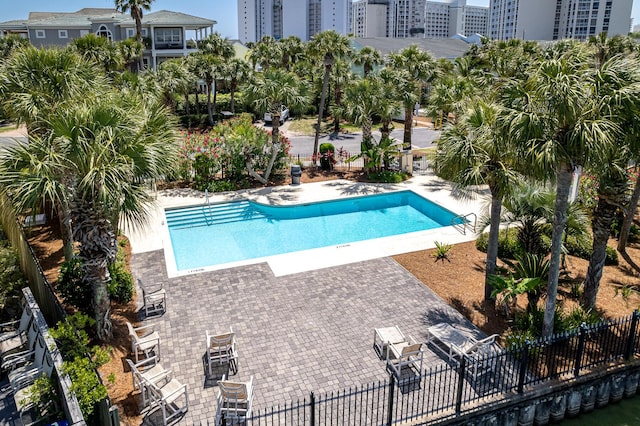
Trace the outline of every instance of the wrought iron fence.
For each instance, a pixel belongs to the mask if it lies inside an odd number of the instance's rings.
[[[550,338],[527,342],[520,346],[454,362],[447,362],[416,372],[405,371],[399,380],[392,374],[384,381],[323,394],[311,393],[308,398],[262,410],[255,411],[246,425],[391,425],[410,421],[425,422],[447,419],[470,413],[479,409],[487,403],[497,403],[557,379],[568,379],[587,375],[599,366],[625,363],[640,354],[640,315],[637,310],[631,316],[593,325],[583,325],[574,330],[557,334]],[[479,370],[478,364],[488,368]]]

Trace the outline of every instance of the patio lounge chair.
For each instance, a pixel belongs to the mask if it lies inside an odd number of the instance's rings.
[[[145,317],[147,317],[151,314],[163,314],[166,310],[166,291],[161,283],[159,287],[153,289],[145,287],[140,279],[138,279],[138,285],[142,291],[145,314]]]
[[[405,341],[397,344],[392,343],[387,346],[387,353],[386,357],[387,361],[387,365],[390,370],[394,372],[398,380],[401,379],[402,367],[407,366],[411,367],[414,366],[418,366],[418,373],[420,374],[422,370],[423,354],[422,343],[416,343],[414,339],[411,337],[409,342]]]
[[[224,375],[222,380],[218,382],[217,409],[215,420],[215,425],[218,426],[223,424],[244,424],[251,415],[253,394],[253,375],[248,382],[235,382],[226,380]]]
[[[152,380],[143,379],[142,387],[148,389],[149,403],[149,408],[160,407],[163,415],[163,424],[166,426],[175,419],[188,411],[188,402],[187,385],[181,383],[173,377],[173,373],[168,369],[164,373],[156,377]],[[181,397],[184,397],[184,404],[180,406],[179,401]]]
[[[11,365],[8,360],[16,356],[21,356],[34,350],[35,345],[39,332],[38,324],[34,321],[30,321],[28,325],[28,329],[26,333],[26,338],[24,333],[17,334],[4,340],[0,341],[0,364],[3,370],[11,369]]]
[[[47,351],[45,339],[41,334],[38,334],[36,340],[35,347],[32,351],[28,351],[11,354],[4,359],[2,366],[4,370],[8,371],[8,378],[13,387],[14,382],[20,379],[25,375],[38,374],[41,372],[44,365]]]
[[[212,374],[212,365],[217,362],[220,365],[227,362],[231,371],[236,374],[238,370],[238,357],[236,349],[235,334],[230,326],[229,331],[221,334],[210,334],[208,330],[206,332],[207,357],[208,373],[210,377]]]
[[[141,389],[142,404],[143,408],[149,406],[151,402],[149,392],[144,385],[146,381],[155,382],[164,377],[169,370],[165,369],[158,361],[157,357],[154,356],[134,364],[133,361],[127,358],[126,360],[131,370],[134,390]]]
[[[447,323],[441,323],[428,328],[428,336],[427,343],[432,343],[433,347],[438,350],[448,358],[448,360],[458,363],[465,358],[475,377],[482,369],[484,373],[490,369],[490,366],[484,362],[485,356],[497,350],[495,340],[499,335],[495,334],[482,339],[478,339],[466,335]]]
[[[136,364],[139,362],[139,355],[141,351],[148,359],[152,354],[159,358],[160,356],[160,338],[158,333],[154,330],[154,326],[152,324],[135,328],[128,322],[126,322],[131,340],[131,350],[134,355]]]

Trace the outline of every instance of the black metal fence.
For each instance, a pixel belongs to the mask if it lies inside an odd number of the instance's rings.
[[[479,410],[488,403],[497,403],[544,385],[553,380],[565,380],[588,375],[599,367],[624,364],[640,354],[640,315],[637,310],[630,316],[593,325],[584,325],[574,330],[557,334],[550,338],[527,342],[521,346],[451,363],[446,362],[420,371],[404,371],[399,381],[393,374],[384,381],[323,394],[311,393],[308,398],[262,410],[255,410],[247,425],[390,425],[410,421],[426,422],[456,417]],[[478,369],[478,365],[487,366],[486,370]]]

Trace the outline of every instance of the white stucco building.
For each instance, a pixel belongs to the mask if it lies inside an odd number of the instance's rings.
[[[238,30],[239,38],[243,43],[259,41],[263,36],[270,36],[279,39],[295,35],[304,41],[308,40],[316,33],[326,30],[334,30],[345,35],[351,33],[351,0],[238,0]]]
[[[591,36],[605,32],[608,36],[625,35],[631,30],[631,18],[632,0],[490,0],[490,16],[489,37],[495,39],[555,40],[569,38],[584,40]]]
[[[358,37],[380,37],[384,36],[400,38],[410,37],[421,38],[447,38],[460,34],[464,36],[470,36],[475,34],[488,35],[488,7],[468,6],[465,0],[443,0],[439,1],[417,0],[354,0],[353,5],[353,34]],[[386,28],[381,28],[380,19],[386,9]]]

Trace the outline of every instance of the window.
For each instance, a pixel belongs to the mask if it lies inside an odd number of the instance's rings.
[[[41,39],[46,37],[45,30],[36,30],[35,33],[37,38]]]
[[[147,37],[147,30],[146,28],[142,28],[141,30],[141,34],[143,37]]]
[[[58,30],[58,38],[63,39],[64,39],[68,38],[68,34],[67,30]]]
[[[182,32],[180,28],[160,28],[155,30],[155,39],[156,45],[165,45],[165,47],[179,47],[182,43]]]
[[[102,24],[96,33],[98,36],[107,38],[108,40],[112,41],[112,34],[111,32],[106,25]]]
[[[126,34],[127,38],[135,37],[136,36],[136,32],[134,28],[126,28]]]

